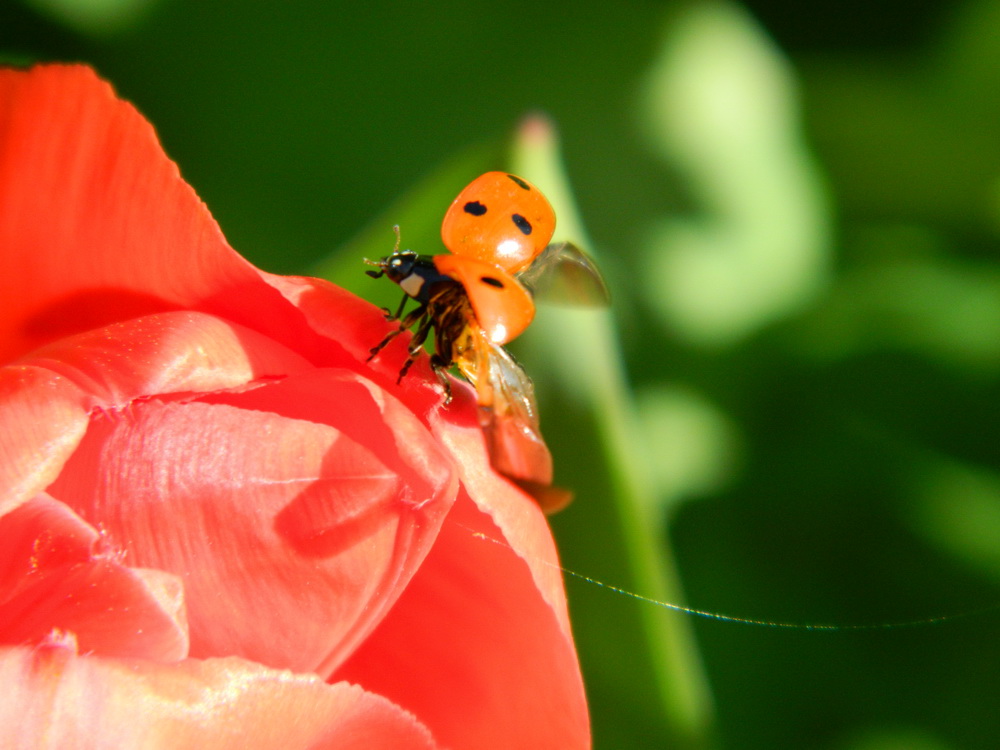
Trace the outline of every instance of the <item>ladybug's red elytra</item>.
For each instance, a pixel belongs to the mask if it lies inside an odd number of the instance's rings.
[[[550,203],[538,189],[522,178],[502,172],[488,172],[470,183],[453,201],[442,222],[441,237],[446,248],[456,255],[478,259],[496,265],[513,274],[523,271],[548,245],[555,231],[556,217]]]
[[[502,172],[488,172],[470,183],[449,206],[442,224],[442,240],[451,253],[428,256],[397,248],[392,254],[370,263],[378,268],[367,273],[375,279],[384,275],[404,289],[404,298],[395,313],[385,309],[386,318],[401,323],[371,350],[369,361],[402,332],[414,327],[407,358],[396,382],[401,382],[433,329],[435,346],[429,362],[445,391],[445,403],[452,399],[447,372],[453,365],[475,388],[492,467],[530,492],[548,513],[563,507],[572,496],[566,491],[552,486],[552,458],[541,436],[532,383],[523,369],[502,346],[525,331],[535,315],[534,291],[564,282],[565,297],[585,302],[606,302],[607,291],[595,266],[584,253],[570,243],[549,244],[555,229],[555,213],[546,198],[528,180]],[[411,298],[419,305],[404,316],[404,307]]]

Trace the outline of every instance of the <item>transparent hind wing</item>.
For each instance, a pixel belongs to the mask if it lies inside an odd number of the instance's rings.
[[[567,242],[550,244],[526,270],[517,275],[518,280],[532,292],[536,299],[561,304],[598,307],[607,305],[610,300],[608,289],[594,261],[574,244]]]
[[[548,486],[552,480],[552,457],[541,435],[532,382],[521,366],[503,347],[490,341],[484,334],[474,335],[457,365],[475,386],[478,398],[480,423],[483,429],[492,466],[500,473],[516,481]]]

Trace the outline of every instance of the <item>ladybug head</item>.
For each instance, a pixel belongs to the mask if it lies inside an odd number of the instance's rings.
[[[413,273],[419,257],[414,251],[394,251],[392,255],[384,257],[376,261],[364,260],[368,264],[377,266],[379,270],[370,270],[365,272],[372,278],[380,278],[384,275],[397,284]]]

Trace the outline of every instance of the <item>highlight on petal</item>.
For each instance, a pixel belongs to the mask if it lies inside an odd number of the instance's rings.
[[[0,486],[4,489],[0,512],[8,510],[47,487],[56,476],[86,430],[91,411],[126,407],[132,400],[167,393],[195,392],[244,386],[256,378],[277,376],[307,368],[308,363],[295,353],[250,330],[198,312],[172,312],[135,319],[86,332],[57,341],[0,370],[0,476]]]
[[[82,443],[50,490],[87,519],[99,519],[110,539],[125,550],[132,564],[171,572],[183,578],[190,627],[192,656],[235,654],[270,666],[329,674],[383,618],[424,559],[455,496],[457,485],[451,462],[412,412],[352,374],[326,370],[312,370],[252,389],[177,400],[151,399],[133,403],[128,409],[96,414]]]
[[[281,344],[254,331],[211,315],[190,311],[175,311],[141,317],[76,334],[47,345],[18,360],[17,364],[43,368],[60,374],[77,385],[86,396],[83,405],[88,408],[108,409],[125,407],[134,399],[168,394],[209,392],[243,387],[255,380],[279,377],[311,367],[304,358]]]
[[[82,650],[108,656],[139,657],[162,661],[176,661],[186,657],[188,644],[181,586],[176,577],[157,571],[127,569],[106,546],[98,533],[64,505],[43,494],[0,518],[0,537],[5,541],[0,550],[0,644],[40,644],[54,630],[73,633]]]
[[[56,477],[86,431],[88,420],[86,409],[80,404],[83,398],[79,388],[65,377],[44,369],[28,366],[8,366],[0,369],[0,449],[0,514],[6,513],[45,489]]]
[[[4,700],[0,702],[0,721],[6,740],[14,746],[86,749],[119,748],[150,750],[205,747],[245,750],[284,748],[326,748],[341,750],[432,750],[438,747],[425,727],[412,716],[385,699],[345,683],[327,685],[315,676],[268,669],[239,659],[188,660],[172,666],[137,660],[116,660],[76,655],[68,645],[58,644],[37,649],[15,648],[0,649],[0,684],[4,684]]]

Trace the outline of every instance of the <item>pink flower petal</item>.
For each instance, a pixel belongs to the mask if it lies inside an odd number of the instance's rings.
[[[203,313],[188,311],[177,311],[151,315],[116,323],[64,338],[34,351],[16,362],[57,372],[76,384],[87,397],[83,405],[90,409],[111,409],[124,407],[136,399],[165,394],[198,393],[239,388],[259,379],[274,378],[310,369],[309,363],[299,355],[273,340],[243,327]]]
[[[45,66],[26,73],[0,72],[0,359],[24,359],[0,371],[0,512],[13,524],[11,553],[41,543],[38,573],[24,572],[24,558],[0,558],[7,567],[10,635],[38,643],[48,626],[78,633],[81,644],[102,654],[115,646],[156,659],[172,653],[165,635],[154,649],[133,638],[143,617],[164,618],[163,633],[182,630],[182,601],[188,609],[194,655],[234,654],[301,671],[353,676],[421,715],[439,738],[457,747],[587,747],[587,711],[552,540],[537,505],[489,467],[470,389],[460,385],[448,409],[423,357],[400,387],[395,382],[406,344],[402,337],[369,366],[364,360],[389,327],[375,308],[326,282],[261,273],[229,248],[213,219],[161,150],[151,127],[88,69],[78,66]],[[81,658],[55,631],[37,651],[0,651],[0,684],[14,686],[14,699],[0,702],[0,722],[52,747],[185,746],[290,746],[303,731],[302,747],[428,747],[427,731],[393,704],[341,684],[331,686],[231,659],[164,665]],[[94,550],[94,526],[122,551],[122,559]],[[100,619],[127,607],[119,633]],[[457,491],[456,463],[466,490],[449,516]],[[65,545],[45,547],[49,525]],[[49,498],[31,499],[46,489],[80,518]]]
[[[435,547],[390,615],[335,676],[364,686],[419,716],[442,743],[450,747],[483,750],[517,747],[578,749],[590,747],[589,723],[582,681],[573,644],[557,615],[535,587],[528,566],[503,541],[501,532],[463,496],[452,510]]]
[[[62,336],[139,315],[171,309],[254,275],[250,266],[229,250],[218,228],[192,191],[180,178],[176,166],[164,157],[151,127],[131,106],[116,99],[110,87],[84,66],[44,66],[27,73],[0,70],[0,240],[6,272],[0,282],[3,360]]]
[[[0,563],[0,644],[40,643],[53,630],[72,631],[83,650],[113,656],[141,657],[174,662],[187,656],[187,635],[181,587],[176,577],[155,571],[137,571],[124,567],[104,544],[97,532],[59,502],[42,495],[0,518],[0,536],[4,541]]]
[[[4,488],[0,514],[44,489],[55,478],[86,429],[90,411],[125,407],[131,400],[167,393],[181,393],[240,387],[254,379],[299,371],[308,366],[305,360],[271,340],[208,315],[191,312],[173,312],[131,320],[59,340],[0,372],[0,469],[0,487]]]
[[[99,519],[112,541],[123,546],[133,564],[172,572],[184,578],[193,655],[235,654],[272,666],[329,673],[385,615],[426,555],[457,489],[450,462],[416,418],[396,401],[382,396],[351,374],[314,370],[247,391],[207,396],[201,401],[145,401],[95,417],[85,438],[50,491],[88,519]]]
[[[387,321],[379,309],[344,290],[321,280],[302,277],[284,277],[262,274],[265,279],[297,306],[312,329],[323,336],[335,339],[357,362],[365,362],[363,373],[384,389],[407,403],[420,416],[442,405],[444,393],[429,365],[429,357],[419,357],[402,383],[397,383],[399,372],[408,354],[409,333],[400,336],[368,363],[369,353],[397,323]],[[475,409],[475,396],[468,384],[453,378],[452,387],[455,398],[449,411]],[[353,321],[355,325],[346,327],[343,321]]]
[[[116,98],[111,87],[86,67],[49,65],[26,72],[0,68],[0,258],[5,272],[0,277],[0,362],[5,362],[59,338],[140,316],[181,309],[205,311],[269,336],[319,364],[348,366],[358,358],[348,357],[336,341],[317,335],[273,282],[230,248],[214,219],[163,152],[153,129],[131,105]],[[373,307],[343,293],[343,304],[377,316]],[[353,332],[360,329],[351,316],[340,316],[336,325]]]
[[[0,722],[8,746],[24,748],[155,750],[198,748],[245,750],[284,748],[302,748],[348,750],[432,750],[437,747],[426,728],[412,716],[386,700],[343,682],[331,686],[312,676],[272,670],[234,658],[203,661],[189,660],[175,665],[76,656],[68,643],[33,649],[0,649],[0,684],[4,684],[4,699],[0,703]]]
[[[567,638],[571,639],[569,619],[564,585],[554,539],[539,505],[512,483],[500,478],[492,468],[480,430],[467,417],[449,413],[433,415],[432,420],[433,430],[443,446],[451,452],[455,460],[463,486],[480,511],[488,515],[490,520],[499,527],[506,543],[528,566],[535,586],[553,611]]]

